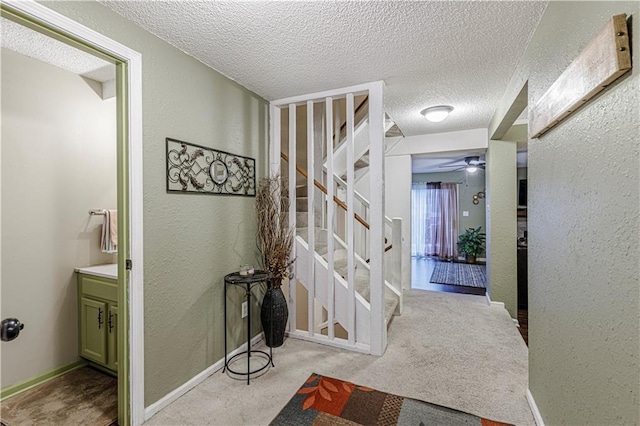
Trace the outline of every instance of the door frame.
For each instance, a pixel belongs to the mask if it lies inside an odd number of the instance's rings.
[[[141,425],[144,420],[144,345],[143,284],[143,167],[142,98],[142,58],[141,54],[87,27],[32,0],[0,0],[1,15],[47,35],[116,64],[118,131],[117,161],[119,241],[118,264],[118,303],[120,314],[118,325],[121,344],[119,350],[118,388],[118,417],[120,425]],[[131,260],[131,268],[127,274],[127,260]]]

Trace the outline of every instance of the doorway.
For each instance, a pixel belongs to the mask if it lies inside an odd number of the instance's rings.
[[[16,318],[24,328],[18,334],[3,336],[1,417],[7,425],[40,422],[61,424],[74,423],[107,423],[117,420],[117,370],[102,362],[103,370],[86,367],[88,361],[79,350],[85,340],[76,330],[99,326],[96,333],[84,337],[110,338],[118,345],[116,309],[87,315],[82,323],[80,288],[75,269],[96,265],[111,265],[113,286],[117,286],[117,246],[101,247],[102,220],[89,213],[94,207],[101,207],[115,212],[117,203],[116,164],[116,108],[115,89],[115,66],[105,61],[2,17],[2,159],[2,244],[5,249],[2,256],[2,304],[3,318]]]
[[[519,331],[528,346],[528,223],[527,205],[528,167],[528,109],[525,105],[524,110],[505,134],[502,139],[515,141],[517,145],[516,163],[517,169],[517,180],[516,184],[517,196],[517,308],[517,318],[519,326]]]
[[[485,218],[485,202],[484,151],[476,152],[461,152],[432,155],[424,155],[413,161],[411,209],[411,262],[412,288],[436,291],[480,295],[484,295],[486,290],[486,274],[484,262],[484,250],[478,250],[474,264],[467,264],[459,243],[459,236],[471,229],[484,234]]]
[[[514,240],[504,238],[496,242],[498,249],[489,247],[492,253],[500,253],[512,260],[508,264],[516,266],[510,271],[500,270],[500,277],[508,276],[509,287],[508,291],[516,295],[513,315],[515,322],[524,341],[528,346],[528,249],[527,208],[528,164],[528,81],[525,81],[500,122],[490,137],[491,141],[500,142],[515,146],[515,150],[509,149],[509,162],[503,164],[509,167],[515,166],[516,173],[511,175],[516,180],[505,185],[514,189],[509,195],[514,197],[506,203],[507,209],[500,211],[503,216],[497,215],[493,217],[506,217],[512,207],[516,212],[515,219],[516,223],[511,222]],[[492,211],[496,212],[496,202]],[[502,203],[506,202],[503,196]]]
[[[141,85],[141,58],[139,54],[35,2],[4,0],[0,9],[2,17],[23,26],[96,56],[114,65],[116,81],[115,87],[116,97],[115,102],[117,130],[116,158],[117,170],[117,211],[118,227],[117,282],[115,296],[119,310],[117,325],[118,342],[117,347],[118,419],[119,425],[142,424],[143,407],[142,293],[142,178]],[[6,247],[2,252],[3,256],[11,251]],[[3,346],[12,343],[3,341]],[[3,315],[9,313],[3,308]]]

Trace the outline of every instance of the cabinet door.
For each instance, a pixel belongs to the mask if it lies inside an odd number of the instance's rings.
[[[106,315],[107,317],[106,303],[87,298],[82,297],[80,304],[81,310],[80,315],[80,328],[81,334],[80,355],[91,360],[105,365],[107,361],[106,345],[107,341]]]
[[[108,362],[107,367],[117,372],[118,366],[118,333],[117,329],[118,319],[118,308],[114,305],[109,305],[108,308],[107,326],[108,332],[108,356],[107,358]]]

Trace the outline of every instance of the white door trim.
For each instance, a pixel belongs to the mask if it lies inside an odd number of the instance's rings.
[[[129,168],[130,242],[130,249],[133,266],[130,274],[129,299],[129,313],[130,407],[131,425],[136,426],[142,424],[144,413],[144,345],[143,322],[143,221],[142,114],[142,59],[141,54],[32,0],[1,0],[5,4],[31,18],[54,28],[63,34],[70,35],[90,45],[94,46],[127,63],[128,79]]]

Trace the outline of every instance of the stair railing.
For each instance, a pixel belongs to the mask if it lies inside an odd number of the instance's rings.
[[[390,287],[399,299],[397,313],[401,314],[403,309],[402,305],[402,268],[401,261],[402,255],[401,251],[402,245],[402,218],[396,218],[392,219],[385,215],[384,217],[385,225],[385,243],[384,254],[385,264],[389,266],[385,270],[385,286]],[[354,189],[354,200],[357,200],[365,209],[369,209],[370,205],[369,201]],[[369,223],[357,213],[354,213],[354,219],[364,226],[366,230],[370,229]],[[347,213],[349,206],[333,194],[333,201]],[[321,183],[314,178],[313,183],[325,196],[328,196],[328,189]],[[334,182],[338,188],[347,186],[346,182],[338,176],[334,174]],[[303,167],[296,165],[295,170],[306,179],[308,179],[308,172]],[[371,260],[362,249],[355,252],[362,258],[366,258],[365,263],[369,264]],[[289,163],[289,156],[285,153],[281,151],[281,157],[285,162]]]
[[[289,320],[289,334],[296,337],[382,356],[386,347],[387,335],[384,313],[385,272],[384,215],[384,193],[379,190],[384,184],[384,82],[378,81],[333,90],[270,101],[270,143],[269,168],[272,175],[283,172],[289,179],[289,193],[292,198],[289,211],[290,224],[295,226],[298,216],[295,199],[298,170],[297,151],[304,148],[303,144],[298,145],[297,121],[302,118],[297,115],[298,107],[306,108],[306,189],[308,226],[306,240],[296,238],[297,261],[293,273],[293,284],[289,286],[289,303],[292,313]],[[355,96],[368,96],[366,112],[368,119],[367,139],[369,143],[370,207],[367,219],[353,209],[357,202],[354,198],[354,129],[355,113],[354,100]],[[315,237],[316,212],[320,212],[327,227],[327,235],[333,235],[337,217],[336,210],[340,211],[346,230],[345,234],[347,247],[345,280],[338,275],[334,280],[335,269],[332,250],[328,248],[328,258],[326,262],[316,250]],[[327,153],[329,166],[327,176],[337,174],[332,168],[337,163],[331,159],[339,132],[334,131],[334,124],[340,127],[339,111],[333,109],[334,104],[341,105],[344,98],[346,125],[345,163],[348,184],[344,202],[334,191],[334,185],[323,186],[321,151]],[[355,292],[355,255],[354,232],[361,226],[367,230],[369,250],[371,259],[368,302]],[[298,282],[306,287],[307,303],[307,328],[297,327],[294,313],[303,301],[297,299],[296,288]],[[320,309],[315,305],[318,301],[325,310],[328,323],[328,336],[316,335],[315,311]],[[347,332],[346,340],[335,337],[332,326],[337,313]],[[287,139],[289,164],[281,169],[283,145]],[[288,113],[288,137],[283,134],[284,110]],[[345,217],[341,210],[347,208]],[[316,187],[323,195],[316,193]]]
[[[354,213],[354,219],[364,226],[366,229],[370,229],[369,223],[359,215],[356,213]],[[313,181],[315,187],[317,187],[320,191],[326,195],[328,195],[328,191],[326,187],[321,183],[315,179]],[[346,204],[335,195],[333,197],[333,201],[346,212],[348,208],[347,204]],[[296,171],[304,177],[308,179],[308,173],[305,169],[298,165],[295,165]],[[281,152],[281,157],[285,162],[289,163],[289,157],[283,152]]]

